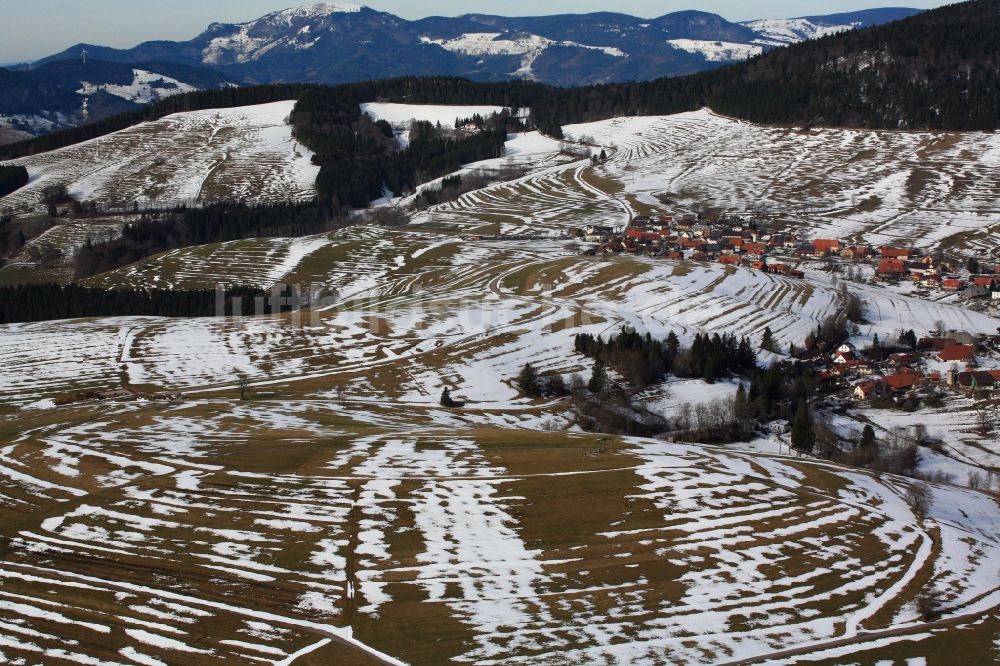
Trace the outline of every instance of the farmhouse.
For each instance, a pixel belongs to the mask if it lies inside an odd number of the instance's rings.
[[[918,340],[917,349],[923,352],[938,352],[948,347],[956,345],[957,341],[953,338],[949,337],[923,337]]]
[[[817,239],[812,241],[812,244],[818,254],[824,255],[830,253],[836,253],[840,251],[841,245],[840,240],[830,239]]]
[[[883,382],[893,394],[904,393],[912,389],[921,379],[920,375],[913,373],[906,372],[887,376],[883,378]]]
[[[843,249],[840,253],[843,258],[850,259],[863,259],[868,257],[871,253],[870,247],[862,246],[852,246]]]
[[[989,287],[980,285],[973,285],[962,292],[962,297],[968,300],[980,298],[984,298],[991,295],[991,291]]]
[[[942,288],[947,291],[958,291],[962,289],[963,285],[962,280],[955,278],[947,278],[942,281]]]
[[[996,379],[992,373],[987,371],[968,371],[957,374],[957,383],[958,387],[971,390],[986,389],[993,389],[996,384]]]
[[[911,254],[911,250],[904,248],[897,248],[890,246],[884,246],[880,248],[880,256],[884,259],[894,259],[905,260],[910,258]]]
[[[884,386],[880,381],[866,381],[856,386],[854,390],[854,397],[859,400],[867,400],[873,395],[877,394],[882,386]]]
[[[956,344],[945,348],[940,351],[937,357],[941,362],[960,362],[969,363],[975,361],[975,348],[970,345],[960,345]]]
[[[887,279],[898,279],[908,272],[902,260],[896,259],[884,259],[880,263],[876,272],[878,276]]]

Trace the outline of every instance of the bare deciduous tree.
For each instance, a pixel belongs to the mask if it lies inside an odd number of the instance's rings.
[[[931,503],[931,494],[929,490],[924,484],[912,483],[907,489],[906,500],[918,520],[923,521],[927,516]]]
[[[249,380],[247,376],[241,373],[237,373],[237,385],[239,392],[240,396],[240,400],[245,400],[249,386]]]

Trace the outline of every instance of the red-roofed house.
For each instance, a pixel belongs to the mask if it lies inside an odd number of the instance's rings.
[[[897,248],[889,246],[884,246],[880,248],[880,254],[883,259],[908,259],[911,254],[911,250],[904,248]]]
[[[961,280],[956,278],[947,278],[942,281],[942,289],[949,291],[958,291],[962,289],[963,284]]]
[[[818,253],[822,254],[831,252],[834,253],[839,252],[841,245],[840,240],[828,239],[817,239],[810,242],[815,248]]]
[[[904,392],[910,390],[921,378],[921,376],[913,373],[902,373],[886,376],[883,380],[890,390],[896,393]]]
[[[945,348],[938,353],[938,359],[943,362],[972,362],[975,358],[975,348],[970,345],[957,345],[957,344]]]
[[[879,265],[877,272],[879,276],[887,278],[899,278],[907,273],[904,263],[900,260],[896,259],[884,259]]]

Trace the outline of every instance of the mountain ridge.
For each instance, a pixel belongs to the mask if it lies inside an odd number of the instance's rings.
[[[36,64],[75,58],[84,47],[95,58],[111,62],[165,61],[216,68],[231,79],[253,83],[296,82],[329,84],[398,76],[451,75],[489,82],[522,78],[563,86],[630,81],[688,74],[743,59],[775,47],[855,27],[864,27],[917,14],[920,9],[886,8],[796,19],[766,19],[737,23],[704,11],[684,10],[649,19],[612,12],[526,17],[509,17],[475,13],[452,17],[433,16],[411,21],[355,3],[315,3],[278,11],[244,23],[214,23],[190,41],[149,41],[124,50],[82,43],[43,59]],[[797,20],[797,31],[774,34],[767,27]],[[720,54],[714,43],[739,44]]]

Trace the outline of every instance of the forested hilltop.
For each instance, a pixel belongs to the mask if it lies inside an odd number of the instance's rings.
[[[1000,124],[1000,0],[976,0],[935,9],[907,19],[872,28],[842,33],[776,50],[742,63],[695,76],[631,84],[602,86],[556,91],[552,105],[540,108],[549,126],[622,115],[650,115],[676,112],[706,106],[719,113],[765,124],[808,124],[886,129],[905,128],[964,130],[996,129]]]

